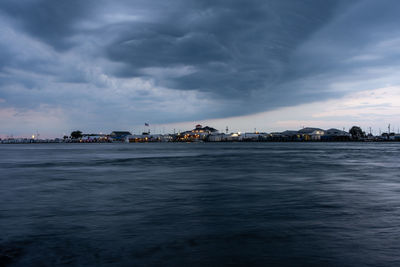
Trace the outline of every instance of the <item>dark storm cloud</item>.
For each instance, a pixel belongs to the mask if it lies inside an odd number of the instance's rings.
[[[12,60],[12,56],[8,53],[7,52],[7,47],[4,46],[6,45],[1,45],[0,43],[0,71],[2,71],[4,67],[8,66]]]
[[[90,16],[91,5],[90,5],[89,1],[71,0],[67,1],[51,0],[39,0],[35,1],[31,0],[22,0],[18,1],[10,0],[4,0],[0,5],[1,10],[16,20],[16,26],[22,28],[36,38],[38,38],[50,44],[57,49],[67,49],[74,45],[67,39],[76,33],[75,23],[80,19],[86,16]]]
[[[382,47],[383,42],[399,38],[399,22],[400,2],[386,0],[381,2],[371,1],[362,1],[334,24],[326,26],[323,31],[316,34],[313,39],[303,44],[303,47],[292,56],[292,60],[289,65],[290,71],[298,77],[303,77],[309,73],[317,74],[328,73],[334,73],[338,74],[372,66],[390,65],[398,62],[399,53],[392,51],[390,47]],[[373,54],[374,58],[367,60]],[[304,62],[304,58],[310,59]]]
[[[255,0],[243,1],[167,1],[126,1],[115,1],[110,10],[129,10],[134,14],[142,15],[144,19],[132,22],[116,23],[107,25],[108,31],[98,32],[89,32],[80,27],[81,23],[93,19],[101,12],[106,12],[100,8],[107,5],[107,1],[65,1],[43,0],[6,1],[1,4],[1,9],[17,21],[16,25],[58,50],[68,49],[78,44],[73,37],[81,34],[98,35],[104,40],[104,56],[113,61],[123,63],[125,67],[116,68],[112,74],[122,77],[148,76],[143,70],[147,68],[165,68],[189,66],[193,69],[193,73],[176,77],[164,77],[156,80],[156,84],[182,90],[196,90],[210,92],[220,97],[231,98],[248,95],[254,90],[271,89],[282,81],[282,76],[287,67],[287,62],[293,50],[313,33],[327,23],[342,5],[350,1],[325,0],[287,1],[274,0],[266,1]],[[291,77],[283,77],[286,81]],[[103,32],[113,33],[108,35]]]
[[[230,1],[229,3],[221,1],[202,1],[181,3],[178,10],[171,12],[171,16],[165,16],[158,20],[145,23],[127,25],[123,32],[114,43],[110,44],[107,49],[109,58],[115,61],[126,63],[126,68],[117,73],[121,75],[138,75],[138,70],[147,67],[160,67],[164,68],[180,66],[190,66],[194,68],[194,72],[185,76],[174,78],[168,78],[159,82],[175,89],[208,91],[227,98],[246,95],[252,90],[272,87],[281,81],[281,76],[286,67],[287,62],[294,49],[313,33],[330,20],[337,8],[341,7],[340,1],[252,1]]]

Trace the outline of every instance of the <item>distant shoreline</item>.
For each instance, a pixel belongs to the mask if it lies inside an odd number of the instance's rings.
[[[20,142],[0,143],[0,145],[29,145],[52,144],[56,145],[61,144],[72,144],[70,145],[79,144],[86,144],[90,145],[99,144],[145,144],[176,143],[174,144],[180,143],[180,144],[184,143],[189,144],[210,143],[214,144],[219,143],[400,143],[400,141],[390,140],[379,141],[375,140],[371,141],[358,140],[348,141],[317,141],[312,141],[224,141],[212,142],[208,141],[204,142],[189,142],[191,141],[183,142],[185,141],[179,142]]]

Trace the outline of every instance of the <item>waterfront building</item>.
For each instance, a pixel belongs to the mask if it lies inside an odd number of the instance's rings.
[[[112,140],[115,141],[125,141],[126,136],[131,135],[133,135],[128,131],[114,131],[109,135]]]
[[[108,137],[104,134],[83,134],[82,138],[79,140],[82,142],[88,143],[97,142],[107,142],[109,141]]]
[[[326,130],[325,133],[326,135],[331,136],[346,136],[350,137],[351,135],[351,134],[345,131],[333,128]]]
[[[136,135],[127,135],[125,138],[125,142],[130,143],[150,142],[169,142],[173,140],[173,137],[170,135],[153,134],[143,133],[144,134]]]
[[[209,136],[214,134],[218,134],[218,130],[214,128],[207,126],[204,127],[198,123],[193,130],[183,132],[179,134],[178,133],[177,140],[180,141],[206,141]]]
[[[267,141],[274,141],[276,142],[285,141],[284,138],[286,137],[280,132],[272,132],[267,135]]]
[[[298,131],[292,130],[287,130],[281,133],[283,141],[302,141],[302,133],[301,135]]]
[[[322,129],[318,128],[307,127],[298,131],[298,132],[302,137],[304,141],[308,141],[312,140],[313,141],[317,141],[321,140],[321,135],[322,137],[325,133],[326,132]]]
[[[264,136],[267,135],[262,133],[256,132],[254,133],[245,133],[241,136],[243,141],[260,141],[264,139]]]
[[[226,137],[224,133],[213,133],[208,136],[207,141],[212,142],[220,142],[225,141],[225,139]]]
[[[240,132],[236,133],[232,133],[228,135],[226,135],[225,140],[228,141],[232,142],[233,141],[240,141],[244,140],[242,138],[242,136]]]
[[[351,137],[351,134],[345,131],[333,128],[326,130],[324,135],[321,138],[321,140],[328,141],[349,141]]]

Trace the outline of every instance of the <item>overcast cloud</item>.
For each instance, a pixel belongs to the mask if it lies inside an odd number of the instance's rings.
[[[76,128],[90,131],[131,128],[144,122],[167,123],[246,115],[314,102],[340,98],[355,92],[399,84],[398,71],[400,64],[400,2],[395,0],[345,0],[303,0],[248,0],[244,1],[138,0],[129,1],[75,0],[68,1],[50,0],[2,0],[0,7],[0,134],[24,134],[36,129],[55,134],[60,127],[64,132]]]

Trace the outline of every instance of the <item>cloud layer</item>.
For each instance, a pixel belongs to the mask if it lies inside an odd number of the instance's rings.
[[[398,29],[400,5],[396,0],[375,1],[371,0],[348,1],[326,0],[283,1],[279,0],[215,1],[162,0],[106,1],[3,0],[0,5],[0,109],[9,119],[11,110],[15,120],[19,120],[18,114],[39,114],[44,107],[51,114],[60,114],[58,120],[62,118],[65,125],[64,131],[78,127],[89,130],[131,127],[146,121],[157,123],[207,119],[243,115],[338,97],[351,93],[400,83],[396,70],[400,64],[400,33]],[[11,127],[2,126],[2,131],[12,131]],[[46,128],[45,118],[41,118],[42,128]],[[49,116],[48,125],[55,117]]]

